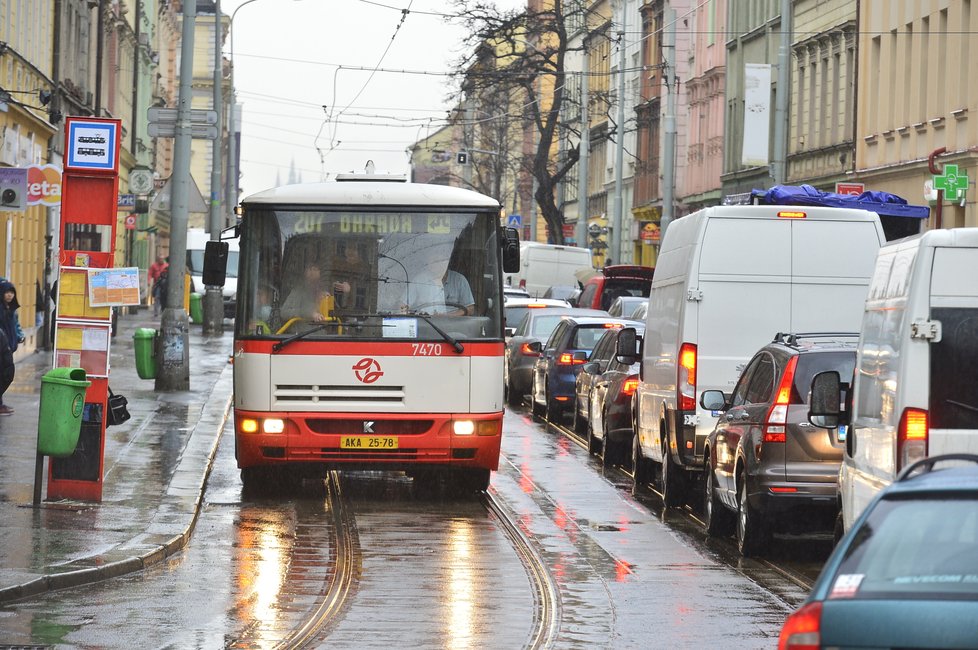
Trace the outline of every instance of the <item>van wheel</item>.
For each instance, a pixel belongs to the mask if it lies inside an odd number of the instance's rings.
[[[668,452],[668,448],[664,446],[661,468],[661,478],[660,485],[664,506],[668,508],[674,508],[682,506],[685,502],[686,498],[686,489],[684,471],[675,465],[673,463]]]
[[[648,462],[643,456],[637,432],[633,434],[632,445],[633,495],[640,486],[647,484],[651,481],[651,472],[649,468]]]
[[[738,516],[736,530],[737,543],[738,549],[742,556],[749,557],[759,554],[766,548],[769,537],[769,533],[758,512],[749,503],[746,477],[740,475],[738,482]]]
[[[704,466],[705,479],[703,517],[707,535],[714,537],[725,537],[730,535],[733,531],[735,521],[733,515],[717,496],[715,474],[708,459]],[[707,460],[709,457],[709,450],[707,450]]]

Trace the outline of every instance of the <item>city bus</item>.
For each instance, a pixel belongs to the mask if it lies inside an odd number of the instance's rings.
[[[494,199],[466,189],[406,182],[404,178],[374,174],[338,175],[334,181],[284,186],[257,193],[242,201],[239,225],[239,260],[233,354],[235,453],[244,487],[264,487],[271,479],[323,476],[328,469],[402,470],[416,481],[444,478],[474,491],[486,489],[499,460],[503,412],[503,273],[519,267],[517,231],[500,226],[500,204]]]

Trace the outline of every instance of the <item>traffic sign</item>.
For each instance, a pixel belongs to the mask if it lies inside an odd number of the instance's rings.
[[[847,182],[837,182],[835,186],[835,193],[845,195],[855,195],[857,196],[861,194],[865,191],[865,186],[863,183]]]
[[[166,123],[152,122],[148,124],[148,134],[152,137],[176,137],[176,123]],[[191,123],[191,137],[201,139],[216,139],[218,134],[218,130],[216,126],[207,124],[197,123]]]
[[[518,228],[522,227],[522,222],[521,215],[517,214],[512,214],[507,217],[507,227]]]
[[[137,223],[137,218],[135,214],[130,214],[125,217],[125,228],[128,230],[135,230]]]
[[[178,120],[178,108],[154,107],[148,108],[148,122],[165,124],[168,123],[175,124]],[[217,125],[218,117],[216,110],[198,109],[190,109],[190,119],[191,123]]]

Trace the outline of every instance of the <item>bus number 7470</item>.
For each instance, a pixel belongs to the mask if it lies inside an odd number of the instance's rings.
[[[442,353],[442,343],[412,343],[413,356],[440,356]]]

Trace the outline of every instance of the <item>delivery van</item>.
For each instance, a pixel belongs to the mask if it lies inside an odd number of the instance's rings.
[[[951,453],[978,453],[978,281],[974,280],[978,262],[978,227],[931,231],[888,244],[879,251],[863,314],[851,399],[844,399],[849,378],[825,372],[813,378],[811,422],[818,425],[839,426],[839,431],[845,432],[845,449],[840,475],[841,531],[848,530],[877,493],[892,482],[902,469],[923,457]],[[817,419],[829,415],[829,422]]]
[[[704,466],[704,442],[716,423],[718,412],[706,410],[698,403],[702,391],[715,388],[729,394],[746,362],[778,333],[829,332],[857,332],[877,251],[886,240],[877,214],[859,209],[765,205],[712,206],[671,222],[663,239],[650,291],[639,384],[633,398],[635,431],[633,448],[635,486],[650,481],[656,468],[666,505],[681,505]]]
[[[511,286],[524,288],[531,297],[541,297],[548,288],[555,286],[578,286],[579,282],[575,273],[579,271],[593,271],[592,253],[590,249],[570,246],[552,245],[535,242],[520,242],[520,272],[513,274],[506,274],[504,283]]]
[[[205,245],[212,238],[204,229],[194,228],[189,228],[187,232],[187,245],[186,262],[195,292],[202,294],[206,291],[202,278]],[[229,245],[226,276],[226,281],[222,289],[224,312],[224,318],[234,318],[236,307],[236,289],[239,251],[238,238],[224,239]]]

